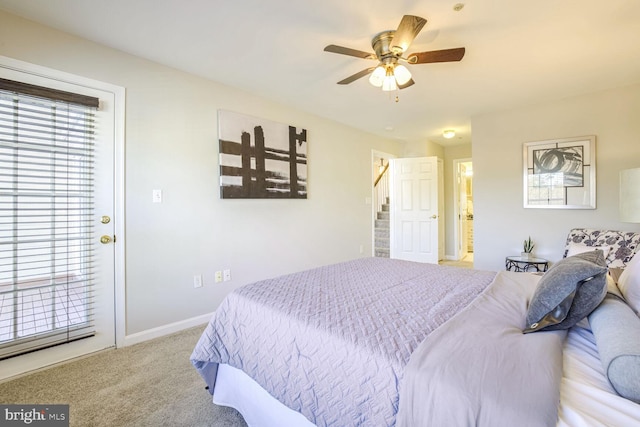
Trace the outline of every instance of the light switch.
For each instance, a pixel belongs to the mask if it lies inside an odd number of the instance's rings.
[[[153,203],[161,203],[162,201],[162,190],[158,189],[154,189],[152,193],[152,197]]]
[[[199,288],[203,286],[203,276],[200,274],[196,274],[198,275],[194,275],[194,288]]]

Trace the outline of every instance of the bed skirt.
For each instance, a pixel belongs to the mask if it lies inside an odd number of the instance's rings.
[[[232,407],[240,412],[248,426],[253,427],[316,427],[301,414],[289,408],[273,397],[244,372],[238,369],[222,363],[218,368],[215,389],[213,395],[213,402],[218,405]]]

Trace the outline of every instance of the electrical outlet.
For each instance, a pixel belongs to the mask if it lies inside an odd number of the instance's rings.
[[[223,281],[223,276],[222,271],[216,271],[215,274],[215,282],[218,283]]]
[[[230,269],[225,269],[223,273],[224,278],[223,276],[225,282],[231,280],[231,273]]]
[[[203,278],[201,274],[197,275],[195,275],[193,280],[194,288],[199,288],[203,286]]]

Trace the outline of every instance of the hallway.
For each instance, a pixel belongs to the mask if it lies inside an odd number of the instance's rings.
[[[469,252],[465,257],[458,261],[452,261],[444,260],[439,262],[440,265],[445,265],[458,267],[465,268],[473,269],[473,253]]]

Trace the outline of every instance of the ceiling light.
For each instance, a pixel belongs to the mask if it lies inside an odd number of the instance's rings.
[[[378,66],[373,72],[370,77],[369,81],[373,86],[378,87],[382,87],[383,81],[385,77],[386,71],[384,67],[382,66]]]
[[[407,68],[405,66],[401,65],[397,65],[394,70],[394,74],[398,84],[399,85],[401,86],[407,83],[411,80],[411,74]]]
[[[402,86],[408,83],[412,77],[408,69],[404,65],[392,64],[381,65],[375,68],[375,69],[369,78],[369,82],[376,87],[382,87],[382,91],[394,91],[398,89],[398,85]]]
[[[442,135],[443,135],[444,138],[450,139],[454,137],[455,135],[455,131],[453,130],[445,130]]]
[[[386,74],[383,81],[382,88],[383,91],[393,91],[397,89],[397,85],[395,75],[394,77],[393,67],[389,66],[386,70]]]

